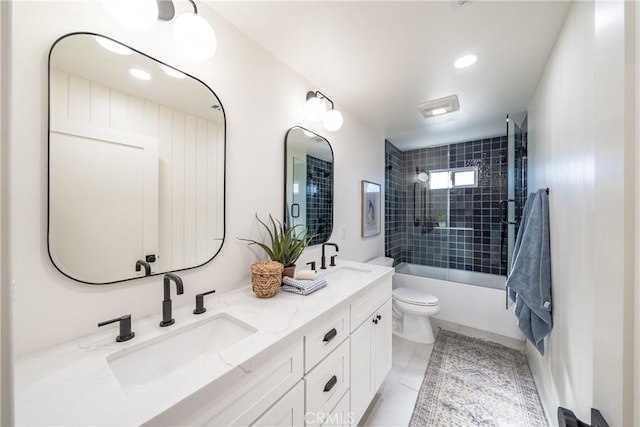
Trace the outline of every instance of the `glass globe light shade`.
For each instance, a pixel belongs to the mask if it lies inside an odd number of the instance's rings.
[[[325,128],[329,131],[335,131],[339,130],[342,126],[343,122],[343,117],[341,113],[337,110],[331,108],[325,115],[322,121]]]
[[[119,23],[133,29],[146,29],[151,27],[158,19],[158,5],[156,0],[103,0],[103,4],[108,11]]]
[[[315,96],[308,99],[304,105],[304,109],[305,113],[309,120],[318,122],[324,119],[327,110],[325,102],[321,99]]]
[[[174,38],[180,50],[188,57],[194,60],[201,61],[206,61],[213,57],[217,48],[217,39],[214,31],[210,24],[202,17],[193,13],[183,13],[176,18],[173,27]]]

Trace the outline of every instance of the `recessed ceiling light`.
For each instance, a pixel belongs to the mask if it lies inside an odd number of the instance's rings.
[[[182,79],[186,77],[185,74],[173,68],[163,64],[160,64],[160,68],[168,75],[175,78]]]
[[[140,69],[134,68],[130,68],[129,71],[130,75],[136,78],[143,80],[149,80],[151,79],[151,75],[147,72]]]
[[[132,51],[127,47],[121,44],[111,40],[98,36],[94,36],[97,43],[107,50],[113,53],[120,55],[131,55]]]
[[[457,68],[464,68],[468,67],[472,65],[477,61],[477,57],[474,55],[466,55],[457,59],[454,63],[454,67]]]
[[[447,109],[445,108],[437,108],[430,111],[433,116],[447,113]]]

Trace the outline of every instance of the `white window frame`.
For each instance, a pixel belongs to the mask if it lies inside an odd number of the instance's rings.
[[[429,173],[429,189],[432,190],[446,189],[459,188],[474,188],[478,187],[479,173],[477,166],[472,166],[470,167],[466,167],[446,169],[430,170]],[[468,172],[471,171],[474,173],[474,183],[467,185],[455,185],[455,174],[462,172]],[[448,187],[443,187],[433,188],[432,185],[433,181],[432,174],[440,174],[443,173],[447,173],[449,177],[448,182]]]

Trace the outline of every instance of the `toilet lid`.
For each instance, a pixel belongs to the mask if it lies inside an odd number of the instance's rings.
[[[438,298],[432,295],[422,291],[410,288],[400,287],[393,290],[393,297],[398,300],[411,304],[429,306],[437,305],[439,302]]]

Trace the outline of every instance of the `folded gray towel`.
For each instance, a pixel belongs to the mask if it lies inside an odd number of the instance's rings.
[[[323,277],[312,280],[302,280],[296,279],[286,276],[283,279],[283,284],[296,288],[304,290],[306,289],[315,288],[319,284],[323,284],[325,287],[327,283],[326,278]]]
[[[327,286],[326,280],[324,281],[318,281],[315,285],[305,288],[301,288],[284,284],[282,285],[281,289],[284,291],[293,293],[301,295],[308,295],[318,290]]]

